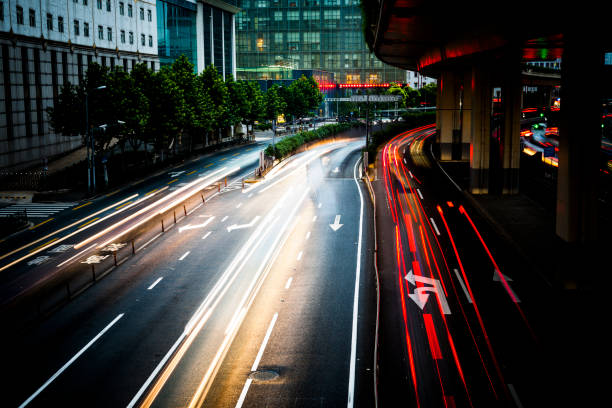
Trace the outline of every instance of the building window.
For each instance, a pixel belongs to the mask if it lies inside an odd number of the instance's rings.
[[[126,40],[125,34],[125,30],[121,30],[120,33],[120,39],[121,43],[125,43],[125,38]]]
[[[290,21],[295,21],[299,20],[299,11],[287,11],[287,20]]]
[[[31,27],[35,27],[36,26],[36,22],[35,11],[34,9],[29,9],[29,24]]]
[[[141,7],[140,10],[140,20],[144,20],[144,8]]]
[[[149,8],[149,10],[147,10],[147,19],[150,23],[152,20],[152,12]]]
[[[86,6],[88,5],[88,0],[83,0],[83,5]]]
[[[133,15],[133,8],[131,4],[128,4],[128,10],[127,8],[128,13],[128,17],[130,17],[130,19]]]
[[[74,3],[78,3],[78,0],[73,0]]]
[[[129,34],[129,43],[132,44],[134,43],[134,37],[133,32],[130,31]]]
[[[23,8],[20,6],[16,6],[16,14],[17,24],[23,25],[24,23]]]
[[[47,28],[49,31],[53,31],[53,18],[52,14],[48,13],[47,14]]]
[[[112,41],[113,40],[112,29],[113,28],[109,27],[107,29],[107,39],[108,41]]]
[[[78,20],[74,20],[74,35],[76,36],[80,35],[79,21]]]
[[[64,31],[64,25],[63,18],[62,16],[58,16],[58,32],[63,33]]]
[[[153,47],[153,38],[150,34],[148,38],[149,40],[149,47]]]
[[[102,0],[97,0],[97,8],[101,10],[102,8]]]
[[[119,11],[120,15],[124,16],[124,4],[123,2],[119,2]]]
[[[106,0],[106,11],[110,12],[111,10],[111,2],[110,0]]]
[[[103,30],[103,26],[99,25],[98,28],[98,38],[101,40],[105,39],[104,38],[103,33],[104,35]]]
[[[141,45],[144,46],[145,46],[145,35],[143,34],[141,34]]]
[[[89,23],[85,22],[84,21],[83,32],[83,33],[85,37],[89,37]]]

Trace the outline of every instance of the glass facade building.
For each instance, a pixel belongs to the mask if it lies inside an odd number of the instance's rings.
[[[156,4],[157,13],[158,52],[161,65],[169,65],[181,55],[184,54],[193,64],[197,66],[196,22],[197,10],[196,4],[182,0],[158,0]]]
[[[359,0],[238,0],[238,6],[243,10],[236,15],[237,79],[255,80],[286,79],[282,76],[288,74],[283,68],[296,69],[316,69],[334,73],[335,79],[338,83],[353,84],[370,84],[407,81],[405,71],[384,64],[370,53],[363,38],[361,10],[359,6]]]

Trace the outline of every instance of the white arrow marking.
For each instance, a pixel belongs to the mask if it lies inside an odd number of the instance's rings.
[[[340,221],[341,215],[336,215],[335,218],[335,220],[333,224],[329,224],[330,227],[335,231],[336,231],[342,227],[344,225],[339,223]]]
[[[337,167],[331,172],[336,173],[340,172],[339,171],[339,168]]]
[[[216,217],[212,216],[211,217],[207,219],[204,223],[200,224],[196,224],[194,225],[188,224],[184,226],[179,228],[179,233],[180,233],[185,230],[187,230],[201,228],[205,227],[208,224]]]
[[[427,302],[429,295],[427,291],[437,295],[441,307],[444,314],[451,314],[451,312],[439,280],[413,274],[412,268],[404,278],[415,286],[417,281],[418,282],[430,285],[430,286],[417,287],[413,293],[408,295],[422,310]]]
[[[245,224],[239,225],[234,224],[228,227],[227,226],[227,231],[230,232],[233,230],[239,229],[248,228],[252,227],[258,220],[261,217],[259,216],[255,216],[255,217],[249,224]]]
[[[508,284],[507,282],[511,282],[514,280],[513,279],[503,274],[499,271],[496,269],[494,269],[493,281],[500,282],[501,282],[507,291],[514,303],[519,303],[521,302],[517,295],[515,293]]]
[[[174,172],[171,172],[167,174],[172,178],[174,178],[183,173],[185,173],[185,171],[178,171]]]

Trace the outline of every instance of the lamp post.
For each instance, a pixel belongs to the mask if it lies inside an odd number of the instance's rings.
[[[90,128],[89,121],[89,111],[88,104],[89,94],[86,89],[85,96],[85,107],[86,119],[87,143],[88,176],[88,192],[94,192],[96,187],[95,176],[95,153],[94,144],[93,133]],[[99,90],[104,89],[107,87],[103,85],[91,90]],[[91,157],[89,151],[91,148]]]

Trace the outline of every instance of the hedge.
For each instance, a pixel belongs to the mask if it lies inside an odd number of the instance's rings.
[[[345,123],[329,124],[313,130],[300,132],[292,136],[285,137],[274,145],[269,145],[265,150],[265,154],[281,160],[295,152],[298,148],[307,143],[312,141],[321,140],[358,126],[363,126],[363,124],[359,122],[349,122]]]
[[[369,157],[373,158],[376,157],[376,153],[379,146],[385,143],[397,135],[405,131],[430,124],[435,123],[436,116],[436,112],[409,112],[402,115],[403,121],[391,123],[382,130],[373,133],[370,138],[370,142],[366,148],[368,152]]]

